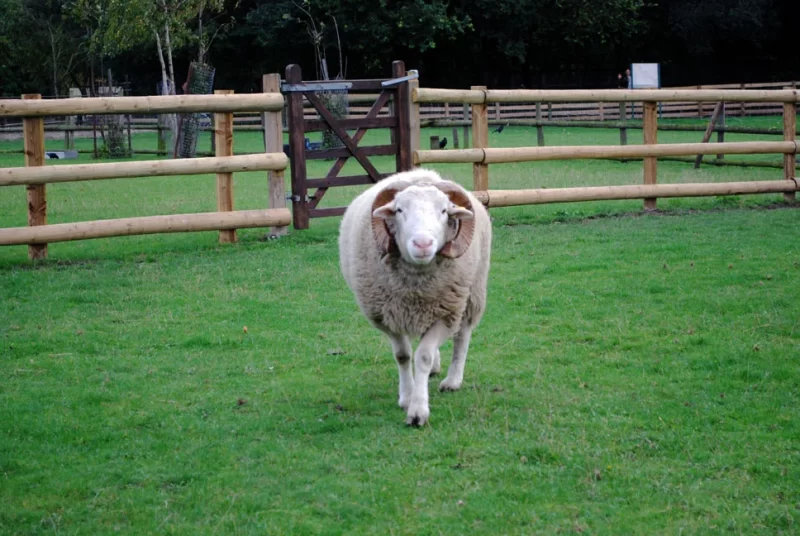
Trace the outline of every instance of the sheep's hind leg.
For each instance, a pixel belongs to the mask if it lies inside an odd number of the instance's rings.
[[[430,375],[433,376],[438,375],[441,371],[441,361],[440,352],[438,347],[434,355],[432,366],[430,371]]]
[[[409,337],[405,335],[386,332],[389,338],[392,346],[394,356],[398,366],[399,378],[399,395],[398,404],[402,409],[407,410],[410,404],[414,387],[414,380],[411,363],[412,349]]]
[[[437,322],[424,334],[414,355],[414,386],[410,404],[407,411],[407,417],[406,424],[414,426],[423,426],[427,421],[430,413],[429,406],[428,379],[431,372],[436,354],[441,346],[451,333],[442,322]]]
[[[462,385],[464,369],[472,333],[472,327],[464,324],[455,335],[453,341],[453,357],[446,378],[439,384],[439,391],[455,391],[460,389]]]

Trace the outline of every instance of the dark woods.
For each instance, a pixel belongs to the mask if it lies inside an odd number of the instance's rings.
[[[800,70],[795,51],[795,26],[800,17],[800,3],[795,0],[539,0],[368,0],[221,0],[213,1],[135,0],[125,3],[102,0],[90,4],[95,11],[80,10],[81,0],[0,0],[0,94],[8,97],[30,92],[64,96],[70,87],[89,87],[112,69],[115,81],[132,94],[154,94],[162,74],[154,31],[147,27],[148,21],[161,30],[170,29],[176,88],[185,81],[189,63],[201,55],[216,68],[215,86],[243,92],[259,91],[262,73],[283,72],[288,63],[299,63],[310,76],[320,69],[320,57],[326,58],[331,77],[341,72],[349,78],[388,77],[392,59],[403,59],[409,68],[418,68],[425,85],[432,87],[465,87],[482,84],[497,88],[612,88],[618,85],[617,75],[632,62],[660,62],[663,85],[677,85],[798,79]]]

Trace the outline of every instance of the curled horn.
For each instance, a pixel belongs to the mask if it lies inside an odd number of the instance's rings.
[[[457,258],[463,255],[469,247],[473,239],[475,227],[475,217],[459,221],[459,228],[454,239],[446,243],[439,253],[440,255],[450,258]],[[459,186],[450,182],[434,183],[434,185],[439,189],[456,205],[469,210],[474,213],[474,208],[466,192]]]
[[[385,219],[379,217],[371,216],[371,225],[376,244],[382,256],[389,254],[393,254],[398,252],[398,248],[393,236],[390,231]],[[370,213],[392,201],[397,193],[410,186],[410,183],[403,181],[398,181],[392,183],[384,189],[380,191],[373,202]]]

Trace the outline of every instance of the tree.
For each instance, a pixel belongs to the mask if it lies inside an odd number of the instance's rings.
[[[113,56],[138,46],[155,42],[161,73],[161,95],[176,95],[176,81],[174,63],[174,50],[195,40],[200,43],[199,56],[205,56],[209,41],[202,29],[203,14],[222,10],[224,0],[76,0],[74,12],[91,30],[92,49],[103,55]],[[174,139],[177,135],[177,121],[174,114],[167,114],[163,118]],[[187,24],[199,16],[200,33],[194,40]],[[162,149],[167,146],[167,140],[161,139],[159,143]]]
[[[209,44],[212,39],[203,28],[204,17],[221,10],[224,4],[223,0],[76,0],[74,13],[92,30],[91,39],[93,50],[104,55],[113,56],[141,45],[155,43],[162,76],[162,94],[175,94],[174,50],[193,42],[199,43],[198,59],[202,61],[206,56]],[[199,35],[191,34],[190,25],[197,18],[199,22]]]
[[[475,29],[475,35],[470,37],[472,54],[483,68],[483,83],[495,84],[500,83],[489,70],[494,67],[495,72],[517,72],[530,76],[546,71],[565,71],[590,68],[612,62],[618,62],[619,56],[643,30],[642,15],[644,0],[564,0],[557,2],[546,0],[463,0],[460,6],[469,14]]]
[[[400,51],[416,51],[420,53],[434,49],[442,41],[452,39],[468,30],[469,18],[450,11],[447,2],[440,0],[429,1],[417,0],[378,0],[371,2],[356,0],[276,0],[259,3],[248,12],[246,19],[260,46],[271,49],[277,43],[296,50],[309,46],[307,27],[311,18],[316,22],[312,46],[325,58],[327,48],[340,47],[345,64],[349,58],[357,58],[360,75],[370,72],[385,72],[388,58]]]

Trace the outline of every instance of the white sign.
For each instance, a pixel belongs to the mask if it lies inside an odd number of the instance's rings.
[[[632,88],[637,89],[647,89],[660,88],[660,65],[657,63],[633,63],[631,66],[631,70]]]

